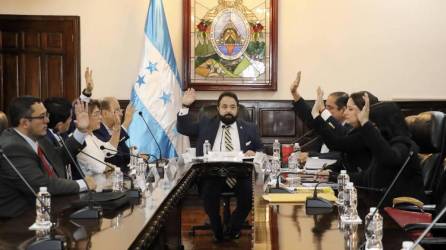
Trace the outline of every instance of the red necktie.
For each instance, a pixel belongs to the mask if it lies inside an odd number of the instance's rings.
[[[46,158],[46,157],[40,146],[38,146],[38,155],[40,159],[44,169],[47,172],[48,176],[52,176],[55,175],[54,171],[52,167]]]

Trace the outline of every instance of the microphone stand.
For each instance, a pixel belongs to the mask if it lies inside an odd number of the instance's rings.
[[[415,249],[416,246],[423,240],[426,235],[438,221],[446,212],[446,206],[444,206],[442,210],[440,212],[434,219],[430,224],[422,233],[416,240],[410,249],[411,250]]]
[[[279,173],[278,174],[276,180],[276,186],[274,188],[270,188],[269,191],[269,193],[290,193],[292,192],[288,190],[280,187],[279,185],[280,183],[280,177],[285,174],[297,174],[296,172],[288,171],[283,171]]]
[[[71,214],[70,217],[72,219],[99,219],[102,215],[101,211],[97,208],[93,208],[93,199],[92,192],[85,178],[85,175],[80,167],[75,160],[65,143],[63,139],[58,135],[62,146],[66,152],[72,162],[80,174],[82,178],[86,185],[88,194],[88,204],[86,207],[79,210]]]
[[[384,194],[378,203],[374,212],[372,213],[371,218],[375,217],[374,216],[378,211],[385,199],[388,195],[390,191],[393,187],[401,174],[412,157],[415,151],[411,150],[405,161],[395,177],[392,181],[391,183],[386,190]],[[363,249],[365,247],[366,241],[364,241],[359,248],[359,249]],[[368,230],[367,229],[369,223],[365,224],[364,226],[364,230]]]
[[[57,238],[50,233],[50,239],[44,239],[38,240],[30,244],[26,249],[29,250],[46,250],[48,249],[61,250],[65,248],[64,246],[66,245],[62,239]],[[19,177],[21,180],[27,187],[39,202],[45,211],[51,219],[51,215],[49,210],[34,190],[29,183],[10,160],[7,156],[0,147],[0,158],[3,157],[8,164]],[[51,228],[53,228],[53,224],[51,222]]]
[[[143,115],[142,111],[137,112],[142,119],[147,129],[154,140],[154,141],[156,144],[159,151],[159,156],[155,163],[157,168],[159,167],[159,162],[164,162],[164,159],[162,159],[162,153],[161,148],[155,137],[152,132],[148,124]]]
[[[333,209],[333,204],[329,201],[327,199],[321,198],[317,196],[317,188],[320,184],[327,183],[332,183],[330,182],[319,182],[319,183],[315,185],[313,195],[313,197],[307,197],[305,204],[306,212],[306,214],[310,215],[325,214],[330,213]]]

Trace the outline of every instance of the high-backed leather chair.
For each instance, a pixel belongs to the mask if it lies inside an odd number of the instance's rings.
[[[200,111],[199,112],[199,116],[200,118],[204,116],[211,118],[217,115],[217,106],[215,105],[209,105],[207,106],[201,107]],[[240,119],[245,121],[252,122],[252,118],[249,112],[244,105],[239,105],[238,112],[238,119]]]
[[[429,112],[424,112],[417,115],[406,117],[406,122],[412,135],[412,139],[416,142],[420,149],[419,155],[422,160],[421,164],[422,166],[423,179],[426,190],[430,191],[435,190],[443,171],[443,160],[445,156],[445,146],[446,124],[446,118],[444,113],[437,111],[427,111]]]

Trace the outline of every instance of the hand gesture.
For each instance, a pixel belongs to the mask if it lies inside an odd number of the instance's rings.
[[[301,75],[301,71],[298,71],[296,78],[293,82],[290,87],[290,91],[293,97],[294,101],[298,101],[301,97],[298,91],[298,88],[300,84]]]
[[[131,102],[129,103],[126,108],[125,113],[124,121],[122,125],[125,129],[129,129],[128,128],[132,120],[133,116],[135,112],[135,109]]]
[[[75,112],[76,120],[74,121],[76,125],[76,128],[81,132],[86,133],[88,130],[89,124],[88,105],[87,103],[77,100],[74,105],[75,107]]]
[[[194,89],[193,88],[189,88],[188,90],[184,92],[184,94],[182,98],[182,104],[185,106],[190,106],[196,99],[196,93]]]
[[[323,100],[323,97],[324,93],[320,87],[318,87],[317,92],[317,97],[316,99],[313,107],[311,113],[314,118],[318,116],[319,116],[320,112],[322,112],[325,108]]]
[[[92,75],[92,70],[89,69],[89,67],[87,67],[84,75],[86,83],[86,90],[87,94],[92,94],[92,93],[94,86]]]
[[[362,127],[368,120],[369,122],[370,104],[369,98],[367,93],[365,93],[363,97],[365,103],[363,108],[362,109],[357,115],[358,120]]]

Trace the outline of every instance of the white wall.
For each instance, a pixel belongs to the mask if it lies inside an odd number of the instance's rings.
[[[289,85],[293,80],[298,69],[303,70],[302,94],[313,100],[316,86],[321,85],[326,93],[337,90],[343,90],[349,92],[366,89],[374,93],[382,99],[446,99],[446,31],[446,16],[443,12],[446,8],[446,0],[338,0],[334,1],[318,0],[279,0],[278,88],[276,92],[265,91],[237,92],[242,99],[289,99]],[[0,0],[0,10],[2,14],[77,15],[81,17],[81,65],[83,69],[87,66],[93,67],[95,82],[95,96],[100,97],[113,95],[121,99],[127,99],[135,79],[143,45],[143,28],[149,0],[71,0]],[[182,0],[163,0],[178,65],[182,70]],[[214,99],[219,92],[199,92],[199,99]]]

